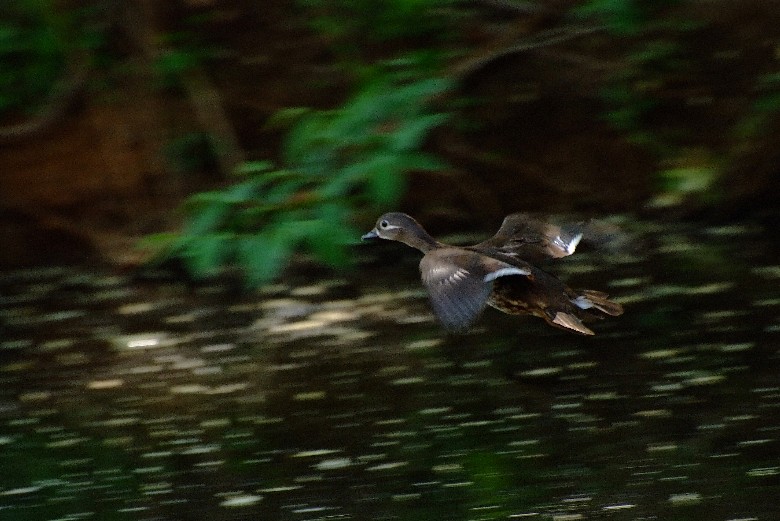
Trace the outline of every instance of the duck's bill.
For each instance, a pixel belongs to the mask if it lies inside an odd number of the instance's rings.
[[[369,232],[365,234],[360,238],[363,240],[368,240],[378,238],[379,236],[375,228]]]

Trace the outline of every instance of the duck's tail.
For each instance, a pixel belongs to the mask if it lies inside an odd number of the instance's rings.
[[[578,317],[570,313],[560,311],[556,312],[552,311],[548,311],[546,316],[544,317],[549,324],[573,331],[586,335],[595,335],[595,332],[586,326],[584,324]]]
[[[621,305],[608,299],[608,294],[595,290],[579,290],[576,297],[571,300],[575,307],[569,311],[556,311],[552,309],[547,309],[542,317],[550,324],[585,335],[595,335],[595,332],[586,326],[583,321],[590,321],[604,318],[603,314],[617,316],[623,314],[623,309]]]
[[[623,309],[622,305],[609,299],[607,294],[603,292],[595,290],[578,290],[578,296],[571,301],[579,308],[585,310],[594,308],[610,316],[618,316],[623,313]]]

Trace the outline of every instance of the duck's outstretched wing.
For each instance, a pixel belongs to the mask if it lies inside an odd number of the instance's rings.
[[[445,329],[454,332],[462,332],[472,325],[484,309],[493,288],[493,281],[500,277],[516,275],[531,276],[530,266],[527,270],[522,262],[517,266],[465,250],[452,248],[442,248],[430,252],[420,261],[420,268],[422,281],[427,290],[435,314]]]
[[[560,258],[570,255],[574,252],[582,237],[582,226],[578,224],[564,225],[558,225],[538,219],[526,213],[514,213],[506,217],[499,229],[493,237],[470,248],[483,251],[491,255],[505,256],[514,259],[521,259],[535,264],[546,260]]]

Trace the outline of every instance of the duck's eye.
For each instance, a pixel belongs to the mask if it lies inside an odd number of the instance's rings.
[[[385,229],[389,227],[389,224],[387,220],[384,220],[380,222],[380,228]]]

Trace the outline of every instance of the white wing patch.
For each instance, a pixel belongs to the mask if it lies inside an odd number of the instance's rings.
[[[505,267],[507,268],[502,268],[487,274],[484,278],[484,282],[489,282],[503,276],[518,275],[526,276],[530,274],[530,271],[515,267]]]
[[[465,279],[470,273],[469,271],[464,268],[457,268],[453,270],[451,265],[432,265],[425,279],[432,281],[434,281],[440,284],[450,284],[459,282]]]
[[[571,299],[571,302],[581,309],[589,309],[594,307],[594,303],[587,298],[583,296],[579,296],[574,299]]]
[[[463,268],[458,268],[455,272],[451,273],[447,278],[442,280],[441,283],[445,283],[450,284],[459,282],[465,279],[470,273],[469,271]]]
[[[567,253],[568,256],[574,253],[579,243],[584,234],[580,233],[575,236],[568,242],[561,238],[560,235],[556,236],[553,240],[554,244],[559,247]]]
[[[435,251],[429,254],[422,259],[420,266],[423,282],[428,292],[433,309],[438,319],[447,330],[456,332],[465,330],[475,321],[485,306],[493,285],[482,281],[483,271],[478,271],[478,275],[474,276],[474,271],[482,268],[478,266],[470,270],[457,265],[444,255],[439,254]]]

